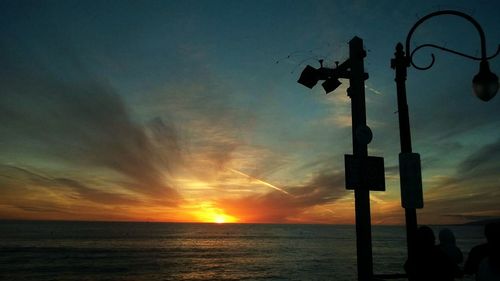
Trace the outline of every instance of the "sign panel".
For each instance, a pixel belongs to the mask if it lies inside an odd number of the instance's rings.
[[[380,157],[369,156],[365,158],[360,158],[353,155],[345,155],[345,177],[346,189],[351,190],[361,188],[373,191],[385,191],[384,158]]]
[[[402,205],[403,208],[413,208],[417,209],[423,208],[423,203],[422,180],[421,174],[420,155],[417,153],[399,153],[400,182]]]

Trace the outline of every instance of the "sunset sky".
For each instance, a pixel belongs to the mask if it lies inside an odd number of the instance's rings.
[[[367,53],[365,66],[371,77],[366,82],[367,118],[374,135],[368,154],[385,158],[386,192],[371,192],[373,224],[397,224],[405,222],[400,200],[398,167],[399,139],[394,74],[390,64],[396,42],[405,40],[408,31],[418,18],[439,9],[455,9],[471,14],[485,30],[488,53],[493,55],[500,40],[500,1],[351,1],[278,1],[0,1],[0,219],[128,220],[182,222],[354,223],[354,193],[344,189],[344,154],[352,154],[350,101],[345,92],[349,81],[327,96],[319,85],[311,91],[296,82],[306,64],[319,67],[318,59],[324,59],[327,67],[348,57],[348,41],[355,35],[363,38]],[[435,50],[437,64],[427,72],[409,68],[407,88],[414,151],[422,156],[425,208],[417,212],[421,223],[461,223],[500,215],[500,96],[485,104],[472,94],[471,81],[480,63]],[[414,33],[414,44],[433,43],[472,55],[480,55],[479,37],[474,27],[463,19],[444,16],[429,21]],[[430,59],[430,50],[422,50],[415,60],[425,65]],[[500,57],[490,62],[493,73],[500,74]]]

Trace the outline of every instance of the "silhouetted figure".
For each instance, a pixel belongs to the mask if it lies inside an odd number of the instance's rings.
[[[463,262],[463,256],[462,252],[456,245],[456,239],[453,233],[450,229],[446,228],[440,231],[439,235],[439,239],[440,243],[439,246],[442,251],[447,255],[452,262],[458,265],[459,264]]]
[[[496,240],[496,244],[492,245],[490,255],[482,260],[479,265],[478,271],[476,274],[476,281],[500,281],[500,244]]]
[[[488,242],[474,247],[473,247],[469,253],[464,269],[465,274],[476,274],[476,280],[500,280],[500,223],[488,223],[485,227],[484,233]]]
[[[422,226],[417,229],[415,251],[414,256],[407,260],[405,264],[405,270],[408,275],[410,281],[447,281],[454,280],[454,278],[458,268],[439,247],[435,245],[435,236],[431,228],[426,226]]]

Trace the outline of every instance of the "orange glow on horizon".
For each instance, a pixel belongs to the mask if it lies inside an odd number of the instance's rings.
[[[241,220],[234,216],[227,214],[224,209],[218,208],[213,206],[213,203],[209,202],[203,202],[203,203],[193,206],[196,210],[190,211],[194,218],[194,221],[206,223],[215,223],[219,224],[226,223],[233,223],[238,222]]]
[[[219,224],[228,223],[232,223],[237,222],[237,219],[231,216],[223,214],[215,214],[210,222],[211,222]]]

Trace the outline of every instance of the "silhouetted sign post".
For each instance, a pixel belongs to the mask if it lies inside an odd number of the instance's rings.
[[[373,266],[370,209],[370,201],[369,194],[370,190],[385,190],[384,169],[383,158],[368,156],[367,147],[372,138],[372,132],[366,124],[365,91],[364,81],[368,78],[368,74],[364,72],[364,59],[367,53],[363,48],[363,42],[361,38],[355,36],[349,43],[349,59],[333,69],[322,67],[316,69],[308,65],[301,74],[298,82],[306,87],[311,88],[315,86],[319,80],[326,80],[321,84],[327,93],[333,91],[341,84],[338,79],[343,78],[349,79],[350,86],[346,92],[351,99],[353,155],[345,155],[346,189],[354,189],[355,203],[357,260],[358,281],[371,281],[373,276]]]
[[[461,56],[467,58],[480,61],[479,70],[478,74],[472,79],[472,87],[477,97],[483,101],[490,101],[496,94],[499,87],[499,81],[497,76],[490,71],[488,60],[492,59],[500,53],[500,44],[496,53],[489,57],[487,56],[485,34],[478,22],[470,16],[462,12],[450,10],[444,10],[431,13],[418,20],[412,27],[407,35],[405,46],[401,43],[396,44],[395,56],[391,61],[391,68],[395,69],[400,136],[401,152],[399,155],[400,177],[401,197],[402,206],[405,210],[406,227],[407,237],[407,249],[409,257],[413,256],[414,251],[415,237],[417,229],[417,220],[416,209],[423,208],[424,204],[423,198],[421,172],[420,159],[419,154],[412,152],[412,148],[409,117],[408,107],[406,93],[406,87],[407,69],[411,66],[419,70],[426,70],[431,68],[435,61],[434,54],[430,55],[432,59],[430,64],[423,67],[415,64],[412,58],[415,52],[423,48],[434,48]],[[423,44],[411,49],[411,38],[416,28],[429,19],[441,15],[454,16],[462,18],[473,24],[479,34],[481,45],[481,57],[476,57],[433,44]]]

